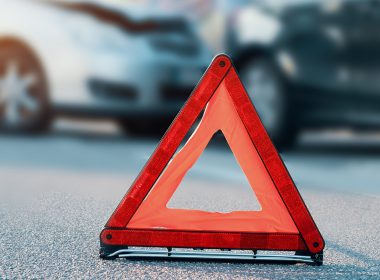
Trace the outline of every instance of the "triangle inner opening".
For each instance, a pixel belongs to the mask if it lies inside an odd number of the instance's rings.
[[[195,164],[187,173],[179,186],[167,204],[167,208],[177,209],[200,210],[210,212],[229,213],[233,211],[261,211],[262,208],[256,196],[229,147],[222,132],[218,131],[213,136],[202,154]]]
[[[297,233],[298,231],[284,204],[245,127],[237,112],[232,99],[223,82],[213,95],[206,107],[200,123],[181,149],[174,155],[128,223],[127,228],[185,230],[195,231],[199,230],[251,232],[276,232]],[[203,184],[192,183],[181,187],[182,181],[194,166],[202,166],[202,162],[198,161],[210,141],[220,129],[223,133],[230,149],[240,166],[243,172],[238,172],[245,176],[250,188],[249,195],[239,195],[237,208],[217,203],[222,183],[227,185],[227,181],[220,177],[223,181],[209,199],[203,194],[208,191]],[[184,206],[176,205],[173,196],[179,187],[184,188],[185,193],[181,196],[184,202],[191,199],[186,191],[197,187],[202,199],[203,210],[199,210],[199,206],[195,203],[190,201]],[[252,199],[260,202],[261,210],[257,208],[242,211],[241,206],[244,199]],[[234,183],[228,182],[229,190],[235,188]],[[254,207],[259,203],[252,203],[250,207]],[[221,169],[214,169],[220,174]],[[186,208],[170,208],[174,206]],[[191,174],[187,179],[192,179]],[[177,195],[181,195],[181,189]],[[193,205],[198,209],[192,209]]]

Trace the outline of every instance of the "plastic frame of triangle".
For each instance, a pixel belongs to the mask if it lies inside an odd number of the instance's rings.
[[[295,251],[311,257],[316,264],[322,264],[323,254],[325,243],[315,223],[277,151],[270,139],[228,56],[222,54],[215,57],[189,98],[174,120],[150,158],[108,221],[100,235],[100,256],[104,258],[113,256],[116,251],[125,249],[130,246],[149,247],[185,248],[214,249]],[[128,223],[174,154],[189,130],[223,80],[232,99],[236,109],[265,167],[299,232],[298,234],[256,232],[252,233],[229,232],[227,228],[225,232],[201,231],[189,231],[158,229],[127,229]]]

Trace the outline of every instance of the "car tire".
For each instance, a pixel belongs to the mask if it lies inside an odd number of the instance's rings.
[[[270,59],[263,57],[247,59],[238,67],[243,84],[257,111],[268,133],[276,147],[282,150],[292,148],[296,141],[298,134],[298,128],[292,114],[291,101],[287,94],[284,80],[280,73]]]
[[[32,51],[18,42],[9,41],[0,43],[0,131],[19,132],[42,132],[48,130],[52,117],[48,95],[48,88],[47,83],[43,69],[37,58]]]

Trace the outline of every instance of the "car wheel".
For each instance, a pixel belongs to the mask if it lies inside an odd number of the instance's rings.
[[[289,148],[294,144],[297,136],[297,127],[291,118],[290,101],[286,95],[284,84],[280,75],[269,59],[261,58],[246,61],[239,69],[240,69],[242,81],[258,113],[263,124],[272,140],[278,148],[282,149]]]
[[[5,44],[0,44],[0,131],[25,132],[33,132],[42,131],[48,128],[51,118],[48,96],[48,90],[46,80],[42,68],[34,55],[26,48],[18,44],[10,43]]]

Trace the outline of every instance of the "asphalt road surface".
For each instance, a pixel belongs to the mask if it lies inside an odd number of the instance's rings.
[[[377,136],[373,139],[345,140],[351,138],[345,136],[335,141],[322,136],[305,138],[297,150],[282,154],[285,162],[326,241],[324,266],[247,264],[229,263],[162,261],[133,261],[122,259],[107,261],[98,258],[99,233],[119,201],[155,147],[158,139],[126,139],[117,134],[93,135],[61,131],[56,131],[49,135],[30,138],[18,136],[0,136],[0,279],[27,278],[68,278],[182,279],[380,279],[380,141]],[[245,194],[249,191],[244,177],[227,148],[218,144],[211,147],[190,172],[171,201],[172,206],[216,211],[256,208],[255,201]],[[201,187],[204,191],[202,195],[197,192]]]

